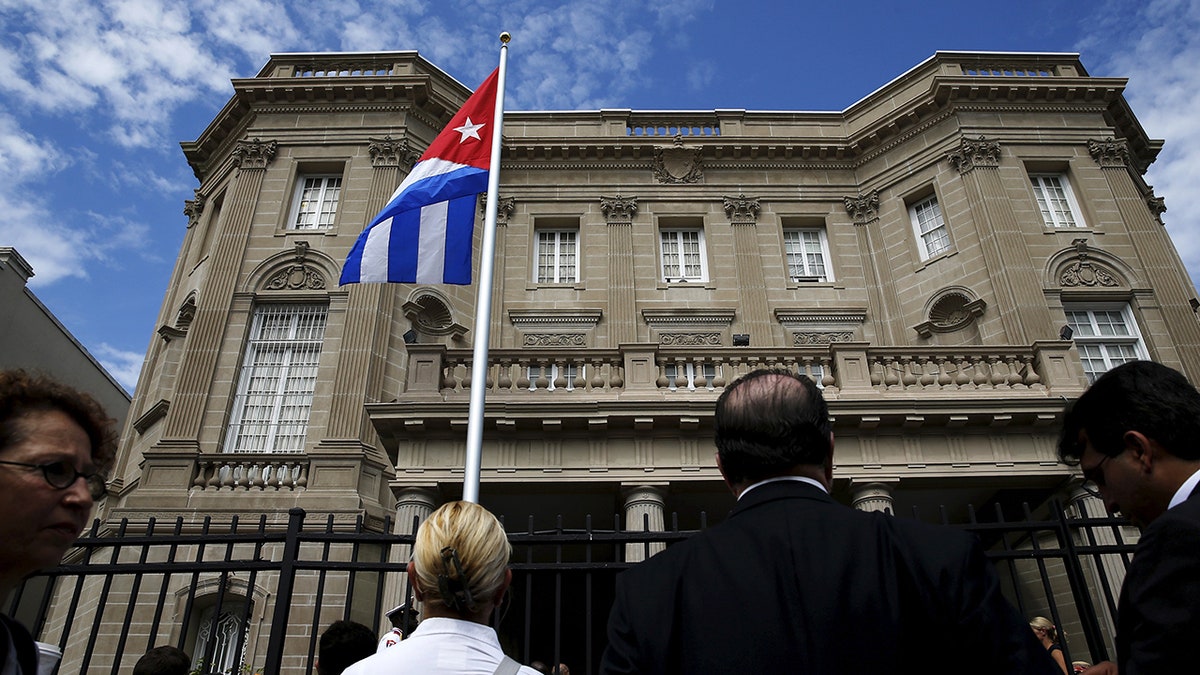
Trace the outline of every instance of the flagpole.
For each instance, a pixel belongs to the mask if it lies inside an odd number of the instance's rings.
[[[499,35],[501,43],[489,168],[488,186],[478,288],[476,301],[467,440],[462,497],[464,501],[478,503],[481,466],[482,442],[489,345],[498,198],[507,53],[510,33],[504,32]]]

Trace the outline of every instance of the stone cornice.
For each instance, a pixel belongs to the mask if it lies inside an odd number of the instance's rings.
[[[736,310],[719,308],[707,309],[642,309],[642,315],[647,324],[652,327],[685,325],[689,326],[702,325],[730,325],[735,317]]]
[[[867,312],[865,308],[777,308],[774,312],[777,320],[784,325],[809,324],[860,323],[865,322]]]
[[[509,320],[515,326],[569,326],[594,327],[599,321],[602,315],[602,310],[597,308],[581,308],[579,309],[551,309],[509,310]]]

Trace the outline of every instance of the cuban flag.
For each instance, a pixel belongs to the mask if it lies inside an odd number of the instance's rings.
[[[344,263],[340,284],[377,283],[470,284],[475,214],[478,194],[487,191],[498,74],[498,68],[485,80],[432,143],[394,193],[388,203],[359,236]]]

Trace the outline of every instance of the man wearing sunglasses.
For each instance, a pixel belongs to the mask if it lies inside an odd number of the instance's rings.
[[[95,500],[103,496],[105,488],[103,473],[115,454],[113,424],[99,404],[89,396],[61,384],[17,370],[0,372],[0,599],[4,598],[29,574],[57,565],[70,545],[85,528]],[[26,629],[0,613],[0,675],[37,673],[37,651]]]
[[[1099,494],[1109,512],[1120,512],[1143,530],[1119,598],[1116,641],[1117,663],[1096,664],[1088,673],[1132,675],[1192,672],[1195,667],[1195,642],[1200,633],[1200,479],[1200,393],[1178,371],[1150,361],[1136,361],[1116,367],[1103,375],[1066,411],[1058,452],[1063,463],[1080,466],[1085,479],[1084,488]]]

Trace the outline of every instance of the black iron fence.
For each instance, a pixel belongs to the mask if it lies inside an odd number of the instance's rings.
[[[200,673],[312,673],[319,633],[332,621],[351,618],[382,633],[391,628],[383,614],[408,594],[401,572],[413,540],[416,522],[392,535],[390,522],[379,532],[356,522],[311,521],[300,508],[291,510],[286,520],[228,521],[122,523],[110,531],[95,525],[59,567],[30,579],[10,598],[6,612],[31,628],[38,640],[62,651],[59,673],[128,673],[139,656],[152,646],[173,644],[190,653]],[[605,641],[604,628],[617,574],[638,559],[695,534],[669,525],[667,532],[629,532],[616,515],[602,525],[589,519],[580,528],[564,528],[560,519],[548,528],[537,529],[533,518],[519,530],[506,523],[514,550],[511,601],[493,619],[506,651],[522,662],[567,663],[574,673],[595,673]],[[1044,615],[1066,630],[1064,649],[1070,659],[1096,662],[1112,655],[1112,624],[1119,587],[1133,551],[1133,533],[1120,518],[1085,518],[1055,502],[1032,515],[1027,508],[1015,520],[1002,513],[970,514],[970,523],[951,525],[977,533],[1001,576],[1005,593],[1025,616]]]

